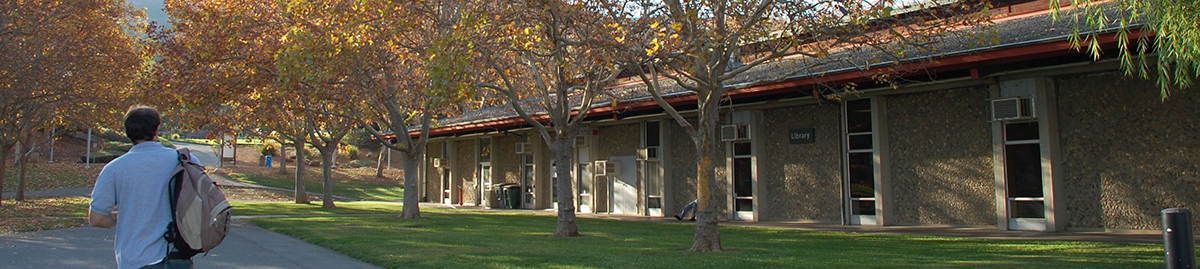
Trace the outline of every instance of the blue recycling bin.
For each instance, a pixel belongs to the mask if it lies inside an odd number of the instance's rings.
[[[265,166],[267,167],[271,167],[272,165],[272,163],[273,155],[266,155],[265,158]]]

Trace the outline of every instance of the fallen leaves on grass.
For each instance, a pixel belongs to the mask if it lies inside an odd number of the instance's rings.
[[[227,199],[231,200],[248,201],[263,201],[286,202],[294,201],[294,193],[290,192],[250,188],[229,187],[225,186],[221,188]],[[320,196],[309,195],[309,201],[320,201]]]
[[[30,162],[27,167],[28,171],[26,175],[26,191],[93,187],[95,180],[104,164],[93,164],[92,169],[85,169],[85,164],[79,163],[64,162],[54,163],[34,163]],[[4,184],[4,191],[15,191],[17,184],[17,172],[15,168],[10,166],[7,171]]]
[[[84,217],[88,209],[89,198],[83,197],[55,197],[47,198],[26,199],[23,203],[6,199],[0,209],[0,234],[77,227],[85,224]]]

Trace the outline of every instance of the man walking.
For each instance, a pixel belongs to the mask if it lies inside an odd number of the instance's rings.
[[[115,257],[119,269],[154,268],[193,268],[191,259],[171,259],[169,245],[164,237],[168,225],[172,220],[168,190],[168,184],[173,171],[179,163],[177,150],[165,147],[157,142],[158,130],[161,121],[159,113],[155,109],[144,106],[133,106],[127,112],[124,120],[126,136],[135,144],[128,152],[107,164],[97,178],[88,215],[89,223],[93,226],[103,228],[115,228]]]

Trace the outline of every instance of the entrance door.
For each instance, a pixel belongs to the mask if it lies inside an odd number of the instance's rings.
[[[849,212],[849,225],[877,225],[876,187],[876,171],[878,167],[874,144],[874,133],[872,119],[872,104],[871,99],[860,99],[845,102],[844,108],[845,118],[844,126],[846,134],[844,140],[846,153],[844,161],[846,166],[844,171],[847,179],[844,184],[846,199],[845,204]]]
[[[615,175],[609,175],[611,186],[611,195],[610,199],[614,214],[637,214],[637,207],[638,187],[635,157],[629,156],[627,157],[616,157],[610,158],[608,165],[615,165],[620,168],[619,174]]]
[[[753,174],[753,164],[751,146],[751,141],[738,141],[732,143],[734,150],[732,161],[733,192],[732,194],[734,202],[735,219],[740,220],[754,220],[754,198],[753,189],[754,185]]]
[[[522,157],[524,164],[523,166],[521,188],[523,189],[523,208],[529,209],[533,208],[535,187],[534,186],[534,159],[532,154],[527,154]]]
[[[589,213],[594,212],[592,207],[593,201],[592,196],[593,190],[592,185],[593,179],[593,175],[590,169],[590,155],[587,147],[582,147],[578,148],[577,158],[578,162],[577,167],[577,173],[576,177],[578,186],[578,212]]]
[[[1007,187],[1007,195],[1009,228],[1015,230],[1046,230],[1046,224],[1042,174],[1042,158],[1041,154],[1038,121],[1018,123],[1004,123],[1004,163],[1005,169],[1004,174]]]
[[[487,195],[488,190],[492,184],[491,175],[491,168],[490,163],[480,163],[480,175],[479,196],[480,206],[495,206],[490,204],[489,195]]]
[[[443,204],[451,204],[452,202],[451,198],[450,179],[449,169],[439,168],[441,172],[440,174],[442,183],[443,195]]]

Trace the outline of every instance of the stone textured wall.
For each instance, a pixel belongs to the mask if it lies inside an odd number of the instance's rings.
[[[1200,109],[1200,87],[1172,91],[1169,99],[1161,100],[1158,88],[1153,82],[1124,77],[1118,72],[1056,78],[1055,84],[1058,90],[1059,121],[1064,169],[1068,228],[1160,229],[1160,210],[1172,207],[1188,208],[1194,212],[1200,209]]]
[[[599,134],[597,137],[597,155],[595,155],[598,160],[608,160],[612,157],[629,156],[635,156],[641,140],[640,134],[641,128],[641,123],[639,123],[621,125],[597,127]],[[612,178],[604,178],[595,182],[596,196],[596,206],[598,210],[610,212],[612,211],[611,205],[609,201],[611,190]],[[641,199],[641,192],[639,189],[639,202]]]
[[[672,197],[670,201],[665,201],[677,212],[665,212],[664,215],[674,215],[687,204],[696,199],[696,165],[697,161],[694,144],[689,135],[674,120],[669,120],[668,124],[664,124],[665,140],[669,148],[660,149],[665,152],[669,151],[669,159],[662,160],[669,163],[672,170],[668,173],[670,177],[664,178],[664,188],[670,188],[672,192]]]
[[[453,175],[451,192],[460,192],[462,193],[461,203],[468,204],[478,204],[479,201],[476,181],[478,174],[476,170],[478,165],[477,161],[477,155],[478,139],[466,139],[455,141],[452,147],[453,152],[452,177]],[[452,193],[452,197],[459,194]]]
[[[534,209],[539,209],[552,208],[552,192],[553,188],[551,164],[553,160],[553,156],[543,138],[535,133],[530,133],[530,140],[534,145],[536,154],[535,157],[535,171],[539,175],[535,176]]]
[[[670,151],[670,160],[665,160],[673,170],[668,178],[664,178],[664,188],[671,188],[673,194],[672,200],[665,202],[673,205],[669,208],[678,210],[697,198],[697,159],[694,144],[690,136],[675,121],[670,121],[665,129],[668,148],[662,151]],[[716,186],[712,186],[715,191],[715,202],[718,207],[718,217],[726,220],[729,216],[729,179],[727,175],[727,159],[724,150],[726,142],[720,142],[718,137],[718,141],[714,141],[717,145],[717,154],[714,161]],[[665,212],[664,215],[673,215],[680,212]],[[695,125],[695,119],[688,119]]]
[[[520,183],[520,167],[521,169],[520,157],[516,153],[516,144],[521,137],[514,135],[498,136],[492,137],[492,152],[491,161],[493,172],[492,184],[509,183]]]
[[[825,104],[767,110],[763,112],[764,121],[763,128],[765,140],[758,156],[760,173],[759,183],[765,186],[760,188],[759,217],[763,220],[807,221],[840,223],[842,209],[841,192],[842,186],[840,152],[840,106],[833,104]],[[808,127],[815,128],[815,142],[810,144],[789,144],[788,130]]]
[[[440,203],[442,202],[441,197],[442,193],[441,184],[441,168],[437,168],[433,167],[433,158],[442,158],[444,142],[429,142],[426,147],[426,160],[424,173],[425,173],[424,181],[421,184],[426,194],[426,201]]]
[[[988,101],[988,90],[984,88],[966,88],[887,97],[888,136],[891,153],[895,222],[901,224],[995,225],[996,218],[991,125],[987,114],[990,110]]]
[[[630,124],[610,126],[598,127],[599,133],[597,146],[598,148],[597,156],[598,160],[606,160],[611,157],[618,156],[635,156],[641,140],[641,123]]]

